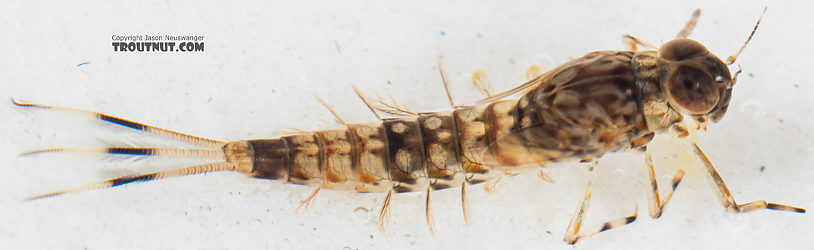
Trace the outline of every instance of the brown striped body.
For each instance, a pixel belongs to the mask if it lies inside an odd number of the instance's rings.
[[[649,181],[648,208],[653,219],[660,217],[685,173],[682,168],[676,171],[666,196],[662,200],[651,157],[645,149],[655,133],[669,130],[679,137],[688,137],[690,131],[680,123],[684,117],[695,120],[699,130],[709,122],[718,122],[727,111],[739,70],[731,76],[727,64],[732,64],[751,39],[751,35],[737,53],[729,57],[726,64],[700,43],[686,38],[696,25],[701,10],[697,10],[675,38],[658,48],[629,35],[623,36],[631,51],[608,51],[592,52],[559,66],[509,90],[491,96],[487,88],[481,88],[487,97],[474,106],[456,106],[452,112],[413,113],[396,106],[382,103],[385,108],[372,106],[357,89],[357,94],[378,117],[376,110],[393,114],[410,114],[414,116],[382,119],[380,124],[346,124],[327,104],[323,103],[346,128],[301,133],[273,139],[256,139],[227,142],[189,135],[96,112],[63,107],[13,101],[16,106],[67,111],[89,115],[102,121],[192,144],[199,148],[110,147],[95,149],[55,148],[30,151],[21,155],[57,152],[84,152],[136,156],[170,156],[217,160],[208,163],[135,175],[126,175],[74,188],[33,196],[32,200],[95,189],[121,186],[129,183],[220,171],[237,171],[252,177],[270,179],[296,184],[318,186],[295,211],[304,211],[322,188],[368,192],[386,192],[379,215],[379,230],[386,231],[389,226],[391,199],[394,192],[426,191],[425,212],[428,229],[433,232],[434,218],[431,207],[431,191],[460,185],[463,218],[469,222],[466,189],[468,183],[474,184],[567,160],[589,161],[591,173],[585,193],[572,217],[563,239],[571,245],[585,237],[634,222],[638,216],[638,204],[632,215],[606,221],[594,230],[582,230],[598,171],[594,171],[598,158],[608,152],[636,149],[644,151],[644,169]],[[738,204],[707,156],[692,142],[693,152],[702,163],[720,202],[728,212],[742,213],[765,209],[801,213],[806,209],[760,200]],[[438,63],[450,102],[454,106],[443,69]],[[634,52],[637,44],[657,50]],[[472,78],[476,86],[482,87],[483,79]],[[514,94],[521,94],[517,100],[503,99]],[[544,172],[540,171],[541,178],[554,182]]]
[[[308,185],[322,185],[327,188],[371,192],[381,192],[393,189],[399,193],[422,190],[429,186],[436,190],[457,186],[463,182],[478,183],[499,177],[508,172],[513,173],[558,161],[598,157],[609,151],[616,151],[644,145],[652,138],[637,100],[632,64],[633,52],[606,51],[590,53],[542,75],[541,83],[527,92],[518,100],[501,100],[478,106],[459,106],[452,112],[421,113],[416,116],[384,119],[381,124],[351,124],[345,129],[326,130],[268,139],[245,140],[228,143],[224,148],[228,160],[236,165],[238,170],[254,177],[280,180],[290,183]]]

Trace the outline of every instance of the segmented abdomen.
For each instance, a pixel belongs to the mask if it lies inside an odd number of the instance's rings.
[[[450,112],[421,113],[413,117],[383,119],[382,124],[349,124],[346,129],[327,130],[286,136],[275,139],[260,139],[231,142],[223,148],[228,160],[236,165],[237,170],[257,178],[275,179],[297,184],[318,185],[332,189],[356,190],[360,192],[382,192],[394,189],[397,193],[422,190],[429,186],[436,190],[460,185],[464,182],[478,183],[504,175],[504,172],[542,165],[567,158],[599,157],[604,151],[631,147],[630,143],[647,132],[633,94],[633,79],[630,64],[631,53],[592,53],[545,75],[546,79],[519,100],[502,100],[479,106],[461,106]]]

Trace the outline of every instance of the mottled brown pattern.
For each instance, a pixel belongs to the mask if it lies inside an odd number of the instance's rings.
[[[379,192],[394,189],[398,192],[417,191],[427,188],[440,189],[457,186],[464,182],[479,183],[497,178],[508,172],[516,172],[560,161],[602,157],[604,153],[629,149],[644,149],[656,132],[663,131],[683,117],[676,108],[680,103],[666,95],[664,84],[671,81],[664,77],[679,69],[690,72],[700,71],[695,68],[707,67],[712,72],[726,69],[704,57],[693,58],[691,64],[666,60],[653,51],[634,52],[626,51],[600,51],[586,54],[539,76],[537,85],[529,87],[518,100],[501,100],[476,106],[460,106],[450,113],[422,113],[417,116],[385,119],[382,124],[350,124],[346,130],[329,130],[268,140],[253,140],[255,162],[252,174],[257,177],[286,180],[293,183],[313,185],[320,184],[336,189],[355,189],[362,192]],[[714,108],[690,106],[686,109],[710,109],[709,113],[724,112],[728,103],[713,103]],[[685,91],[673,84],[673,94],[685,99],[694,97],[675,91]],[[669,56],[687,57],[680,50]],[[728,94],[722,91],[724,97],[721,101],[728,102]]]
[[[289,156],[291,165],[288,180],[289,183],[308,185],[318,184],[322,182],[323,155],[322,146],[319,142],[318,137],[313,133],[287,136],[282,137],[282,140],[285,140],[289,150]]]
[[[381,125],[375,124],[350,124],[347,129],[353,136],[354,145],[352,157],[352,161],[357,172],[359,182],[355,189],[360,192],[384,192],[391,189],[390,174],[388,166],[389,158],[388,154],[387,139]]]
[[[320,186],[296,209],[307,209],[313,199],[322,188],[352,190],[363,192],[387,192],[379,217],[379,227],[383,232],[389,224],[390,200],[394,192],[426,191],[425,215],[428,227],[433,233],[433,216],[431,212],[431,191],[460,185],[464,218],[468,222],[466,184],[483,182],[564,160],[579,160],[594,169],[597,158],[608,152],[632,149],[644,151],[655,133],[669,131],[679,137],[687,137],[690,131],[679,122],[685,117],[696,120],[698,130],[707,123],[719,121],[727,110],[738,72],[731,76],[726,64],[697,41],[686,39],[697,22],[701,10],[696,11],[675,39],[666,43],[656,51],[606,51],[593,52],[567,62],[507,91],[489,96],[474,106],[459,106],[452,112],[414,113],[392,105],[377,109],[391,114],[405,114],[413,116],[383,119],[381,124],[346,124],[336,117],[347,128],[302,133],[278,138],[225,142],[193,136],[95,112],[68,108],[12,101],[16,106],[60,110],[88,114],[101,121],[197,145],[208,149],[186,149],[127,147],[111,147],[94,150],[56,148],[31,151],[22,155],[52,152],[89,152],[146,156],[169,156],[220,159],[216,162],[129,176],[121,176],[81,187],[33,196],[30,200],[95,189],[113,187],[135,182],[220,171],[235,171],[259,178],[273,179],[296,184]],[[711,162],[696,144],[692,143],[694,153],[703,163],[720,203],[730,212],[740,213],[765,209],[803,213],[806,209],[760,200],[738,204]],[[633,215],[605,222],[598,230],[580,232],[592,195],[591,187],[598,173],[592,170],[588,187],[566,231],[564,241],[574,244],[581,238],[634,222],[638,216],[638,206]],[[645,171],[649,178],[648,207],[652,218],[659,218],[684,175],[682,168],[675,173],[665,199],[661,200],[651,156],[645,152]],[[623,37],[632,50],[638,45],[654,48],[629,34]],[[749,42],[750,36],[742,47],[727,60],[730,65]],[[518,100],[503,99],[515,94],[521,95]],[[357,91],[360,97],[373,109],[362,94]],[[551,180],[540,170],[540,177]]]
[[[623,51],[602,51],[587,53],[584,57],[573,60],[554,72],[547,74],[548,80],[544,80],[539,86],[528,91],[519,101],[520,131],[510,138],[512,143],[522,145],[534,159],[540,162],[556,161],[573,157],[581,158],[598,157],[609,151],[616,151],[629,148],[632,140],[641,137],[649,132],[644,124],[635,95],[634,78],[631,67],[633,52]]]
[[[382,125],[386,132],[389,148],[389,153],[390,159],[389,163],[390,175],[390,180],[394,182],[394,189],[398,192],[406,192],[420,190],[427,186],[428,180],[425,166],[424,147],[420,129],[417,119],[414,117],[409,118],[402,118],[384,119]]]
[[[464,180],[463,171],[460,162],[460,151],[453,116],[449,113],[420,113],[418,117],[418,121],[421,127],[423,143],[425,148],[425,156],[427,175],[430,181],[430,186],[435,190],[442,189],[458,185]]]
[[[487,134],[489,130],[487,116],[485,112],[487,105],[480,106],[467,106],[457,107],[453,113],[454,120],[456,124],[462,169],[464,171],[466,181],[474,184],[483,182],[497,177],[491,171],[490,167],[483,164],[483,158],[488,146]]]
[[[324,172],[325,180],[324,184],[327,188],[334,189],[349,190],[353,188],[358,180],[357,172],[354,169],[353,157],[352,156],[354,146],[353,141],[350,140],[349,131],[335,130],[329,130],[325,131],[320,131],[316,132],[323,144],[323,148],[325,156],[325,163]]]
[[[711,72],[725,68],[702,57],[689,57],[693,62],[678,62],[666,60],[653,51],[634,52],[626,51],[600,51],[586,54],[543,74],[516,100],[500,100],[476,106],[460,106],[450,113],[422,113],[417,116],[384,119],[382,124],[350,124],[347,129],[321,131],[283,137],[279,139],[252,140],[250,144],[254,151],[246,150],[241,157],[229,156],[229,162],[237,162],[240,157],[254,159],[251,175],[262,178],[277,179],[299,184],[318,185],[334,189],[354,189],[361,192],[381,192],[393,189],[398,192],[418,191],[426,188],[439,189],[457,186],[464,182],[477,183],[495,179],[507,173],[515,173],[560,161],[600,157],[608,152],[645,148],[656,132],[663,131],[683,117],[676,107],[683,104],[685,109],[706,110],[707,106],[693,106],[666,96],[663,85],[672,81],[664,78],[677,70],[695,73],[697,68],[707,67]],[[677,98],[694,98],[694,93],[684,94],[676,84],[670,85]],[[728,104],[719,102],[709,113],[722,113]],[[670,55],[679,58],[688,57],[680,50]],[[721,101],[729,102],[725,94]]]
[[[254,157],[263,160],[255,163],[253,175],[263,178],[280,179],[293,183],[313,185],[319,184],[332,189],[355,189],[361,192],[380,192],[392,189],[401,192],[424,190],[428,186],[436,190],[460,185],[462,182],[477,183],[497,178],[508,172],[518,172],[559,161],[600,157],[607,152],[643,147],[653,138],[652,127],[643,114],[639,100],[655,92],[647,88],[637,89],[633,67],[643,70],[638,76],[645,80],[657,79],[656,66],[647,63],[649,54],[640,55],[641,60],[633,63],[634,53],[623,51],[601,51],[586,54],[540,76],[540,84],[529,89],[517,100],[501,100],[477,106],[460,106],[450,113],[422,113],[417,116],[384,119],[382,124],[350,124],[347,129],[322,131],[259,141],[284,141],[285,143],[263,142],[274,147],[274,154],[282,158],[280,150],[287,150],[287,160],[277,160],[277,164],[289,164],[285,167],[269,165],[271,161],[263,157]],[[673,110],[668,107],[666,111],[651,113],[651,119],[662,119]],[[287,179],[283,179],[280,172],[287,169]]]

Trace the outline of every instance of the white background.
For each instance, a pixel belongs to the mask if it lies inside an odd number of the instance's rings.
[[[554,1],[407,1],[396,4],[373,1],[240,2],[225,6],[197,1],[179,2],[156,1],[140,3],[98,1],[80,6],[68,1],[43,4],[4,1],[0,6],[0,97],[99,111],[182,132],[223,140],[275,137],[274,131],[296,128],[310,130],[340,127],[313,96],[320,96],[333,105],[347,122],[375,122],[349,86],[354,83],[368,92],[392,96],[413,111],[448,110],[436,63],[442,57],[458,104],[472,103],[480,97],[469,82],[473,70],[486,70],[497,92],[524,82],[525,69],[534,63],[549,68],[594,50],[622,50],[621,35],[628,32],[657,45],[670,40],[697,7],[704,10],[693,37],[724,58],[740,47],[766,3],[761,1],[695,1],[669,2],[585,1],[577,4]],[[570,217],[584,191],[586,170],[575,166],[550,170],[558,184],[542,182],[532,174],[503,179],[495,195],[486,193],[480,185],[469,189],[473,223],[466,227],[461,216],[459,190],[452,189],[432,194],[437,230],[433,237],[424,226],[423,194],[404,194],[393,197],[392,232],[379,233],[376,223],[383,194],[362,194],[323,190],[305,216],[292,213],[313,188],[246,178],[237,173],[220,173],[169,179],[28,202],[20,200],[35,194],[71,187],[119,175],[176,167],[179,163],[64,154],[17,157],[23,151],[52,146],[88,146],[98,137],[135,142],[132,133],[114,127],[76,121],[75,116],[16,108],[9,102],[1,106],[0,166],[5,177],[0,183],[0,246],[5,249],[26,248],[106,249],[121,248],[287,249],[484,248],[571,248],[562,239]],[[745,68],[726,118],[699,137],[699,144],[711,158],[739,202],[763,199],[813,209],[812,99],[812,3],[801,1],[772,2],[755,38],[738,61]],[[575,247],[591,249],[648,248],[687,249],[742,248],[799,249],[811,246],[812,215],[765,211],[739,215],[724,212],[694,161],[682,159],[680,147],[652,144],[663,186],[673,171],[665,161],[684,168],[689,172],[661,220],[648,218],[640,155],[617,154],[604,157],[586,228],[630,214],[638,203],[641,217],[635,223],[582,240]],[[204,53],[113,52],[111,35],[206,35]]]

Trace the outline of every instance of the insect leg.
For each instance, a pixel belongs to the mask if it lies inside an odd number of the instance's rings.
[[[755,210],[767,209],[801,213],[805,213],[805,209],[776,203],[769,203],[764,200],[754,201],[742,204],[737,204],[723,180],[708,158],[694,142],[693,145],[693,152],[702,160],[710,178],[711,183],[721,203],[726,209],[728,212],[743,213]]]
[[[675,39],[686,38],[692,33],[696,25],[701,13],[701,9],[696,9],[693,13],[690,19],[685,25],[677,34],[675,38]]]
[[[649,177],[650,188],[650,192],[648,192],[648,203],[650,215],[653,218],[659,218],[663,213],[664,209],[666,205],[670,200],[675,190],[679,184],[684,174],[684,170],[680,169],[677,171],[672,180],[671,189],[666,197],[663,202],[660,199],[657,181],[656,180],[652,160],[650,154],[645,153],[645,159],[644,170],[647,177]]]
[[[199,146],[211,148],[220,148],[224,146],[225,142],[190,135],[152,126],[124,119],[109,115],[96,112],[78,109],[56,106],[43,105],[39,104],[18,102],[12,99],[13,104],[17,106],[64,111],[90,115],[97,119],[121,126],[158,135]]]
[[[592,194],[592,187],[596,179],[597,174],[594,169],[597,162],[595,160],[590,167],[591,172],[585,194],[570,222],[565,235],[564,240],[570,244],[575,244],[579,239],[599,233],[613,228],[631,223],[636,220],[638,213],[638,204],[633,215],[618,219],[605,222],[599,229],[589,233],[580,234],[580,232],[585,215],[589,207]]]
[[[83,191],[114,187],[135,182],[144,181],[151,181],[170,177],[183,176],[197,174],[220,171],[231,171],[235,169],[233,164],[225,162],[216,162],[214,163],[210,163],[175,169],[154,172],[145,174],[130,176],[122,176],[103,181],[80,187],[54,192],[34,196],[26,199],[28,201]]]

